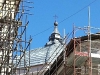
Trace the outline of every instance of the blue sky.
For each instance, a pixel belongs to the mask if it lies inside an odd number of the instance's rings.
[[[27,28],[27,39],[28,39],[30,35],[31,35],[33,39],[31,45],[31,49],[37,48],[39,47],[43,47],[46,43],[47,41],[48,43],[48,39],[50,35],[53,31],[53,24],[55,20],[55,18],[53,16],[57,15],[58,16],[57,20],[59,24],[58,27],[58,29],[61,35],[63,36],[63,32],[64,28],[66,30],[66,34],[71,32],[73,28],[71,27],[73,27],[73,23],[74,23],[76,27],[77,26],[81,27],[89,25],[88,24],[88,5],[90,6],[91,16],[91,26],[95,27],[99,27],[100,29],[100,0],[29,0],[35,3],[30,5],[34,7],[33,9],[30,9],[30,13],[32,13],[35,15],[28,16],[29,24]],[[47,29],[48,29],[48,30],[40,34],[39,33],[45,30]],[[81,34],[79,31],[78,33],[79,37]],[[78,12],[79,10],[81,10],[82,11]],[[75,14],[77,12],[79,13]],[[82,9],[84,10],[82,10],[80,9]],[[90,4],[91,3],[93,4]],[[73,15],[74,14],[76,15]],[[72,15],[74,16],[71,16]],[[68,18],[69,17],[71,18]],[[39,35],[36,35],[37,34]]]

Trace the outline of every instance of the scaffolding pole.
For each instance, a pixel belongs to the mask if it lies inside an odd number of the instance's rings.
[[[32,40],[32,38],[30,38],[28,42],[26,39],[26,26],[27,26],[29,22],[27,20],[24,26],[23,21],[25,19],[21,18],[25,16],[23,15],[26,14],[24,10],[24,6],[22,4],[25,2],[22,0],[0,0],[0,11],[1,9],[0,16],[0,35],[1,33],[0,38],[0,75],[19,75],[17,74],[17,70],[19,63],[20,63],[22,54],[25,55],[25,51],[27,51],[27,50],[30,46],[30,44]],[[24,61],[24,65],[25,63],[27,61]],[[22,39],[25,38],[24,40]],[[26,64],[25,67],[26,69]],[[18,74],[20,75],[20,73]],[[25,57],[24,58],[25,60]]]

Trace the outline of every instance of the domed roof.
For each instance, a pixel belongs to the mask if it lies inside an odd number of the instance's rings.
[[[58,42],[62,43],[62,39],[59,32],[57,27],[58,25],[57,21],[55,21],[54,24],[54,30],[50,36],[49,39],[49,44],[50,42],[53,43],[58,43]]]
[[[62,46],[59,42],[59,44],[54,44],[50,46],[48,46],[41,48],[34,49],[30,51],[30,66],[32,66],[46,63],[52,62],[52,64],[55,60],[60,54],[63,50],[64,49],[63,44]],[[26,65],[29,66],[29,51],[28,51],[25,53],[25,57]],[[24,67],[24,58],[22,58],[20,67]]]
[[[61,37],[59,32],[58,31],[57,27],[58,25],[58,24],[55,20],[54,25],[54,30],[52,34],[51,34],[49,38],[49,42],[47,42],[45,46],[41,48],[34,49],[30,51],[30,66],[32,66],[46,63],[52,62],[52,64],[55,60],[60,54],[64,49],[64,46],[63,46]],[[28,67],[29,65],[29,52],[28,50],[25,54],[26,60],[25,58],[26,64]],[[21,65],[18,67],[24,67],[24,56],[21,61]],[[20,58],[19,56],[18,58]]]

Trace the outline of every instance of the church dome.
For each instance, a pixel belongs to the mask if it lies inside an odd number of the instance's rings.
[[[54,30],[50,36],[49,37],[49,42],[47,42],[45,46],[41,48],[34,49],[30,51],[30,61],[29,58],[29,52],[28,50],[25,54],[26,60],[25,58],[26,62],[27,67],[29,64],[29,60],[30,62],[30,66],[35,66],[36,65],[43,64],[51,62],[53,63],[55,60],[60,54],[64,49],[64,47],[62,43],[62,39],[59,32],[57,27],[58,25],[58,24],[55,20],[54,25]],[[21,61],[21,63],[24,63],[24,56]],[[20,64],[22,65],[19,65],[19,67],[24,67],[24,64]],[[20,58],[19,56],[18,58]]]
[[[58,30],[58,22],[56,20],[54,23],[54,30],[50,36],[49,37],[49,42],[47,44],[48,46],[51,42],[51,44],[55,43],[59,43],[57,42],[62,43],[62,39]]]

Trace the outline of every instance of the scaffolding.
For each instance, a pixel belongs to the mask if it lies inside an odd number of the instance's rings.
[[[92,33],[92,31],[95,32],[99,32],[100,30],[100,28],[97,28],[89,26],[79,27],[73,26],[73,30],[71,34],[67,35],[66,40],[66,41],[63,47],[64,49],[59,56],[58,56],[53,64],[50,64],[50,66],[48,70],[47,67],[43,69],[46,70],[42,72],[44,73],[40,73],[37,75],[99,75],[100,73],[100,54],[98,53],[100,50],[99,43],[100,45],[100,33]],[[76,37],[77,35],[78,33],[78,35],[81,34],[82,31],[82,35],[80,37]],[[83,35],[85,36],[82,36]]]
[[[29,13],[24,11],[30,11],[25,9],[28,8],[34,8],[29,6],[24,6],[24,3],[32,3],[33,5],[33,2],[26,1],[22,0],[0,0],[0,35],[1,33],[0,38],[0,75],[31,75],[35,74],[40,75],[100,75],[100,62],[98,61],[94,61],[96,58],[96,60],[100,60],[100,56],[99,58],[92,55],[97,55],[97,53],[95,53],[99,50],[100,51],[99,45],[94,46],[96,45],[94,44],[100,44],[100,33],[92,34],[91,31],[92,29],[100,31],[100,28],[91,27],[89,23],[89,26],[81,27],[73,27],[72,36],[70,40],[69,38],[70,34],[65,37],[64,40],[64,42],[66,38],[66,40],[59,51],[62,49],[64,50],[59,54],[59,56],[58,57],[54,56],[54,58],[50,57],[48,60],[52,58],[51,62],[47,63],[44,63],[42,68],[39,70],[37,69],[36,73],[29,73],[31,72],[30,61],[30,44],[32,40],[31,35],[27,42],[26,32],[27,34],[26,29],[29,22],[28,20],[27,22],[27,15],[32,15]],[[79,30],[80,32],[80,30],[84,32],[86,36],[84,36],[76,38],[76,35]],[[28,63],[25,62],[27,62],[26,57],[26,52],[28,52],[29,53],[27,57],[28,57]],[[55,51],[54,49],[54,53],[59,47],[59,45]],[[25,20],[25,24],[24,22]]]
[[[98,75],[100,74],[99,69],[100,69],[99,67],[100,61],[99,63],[100,58],[100,54],[98,53],[100,50],[99,46],[100,40],[100,33],[98,33],[100,31],[100,28],[92,27],[90,25],[90,7],[89,9],[89,24],[88,26],[80,27],[76,27],[74,24],[73,29],[72,38],[69,43],[66,47],[66,66],[65,66],[67,69],[65,73],[67,74],[65,75]],[[77,32],[79,36],[79,34],[83,34],[79,37],[76,37],[77,35]],[[93,32],[91,31],[98,32],[96,33],[91,33]],[[82,33],[81,32],[82,30]],[[83,36],[84,35],[86,36]]]
[[[26,50],[30,51],[30,44],[32,40],[31,36],[30,38],[27,42],[26,33],[26,28],[29,22],[28,20],[27,22],[27,18],[26,16],[25,23],[23,23],[25,16],[25,14],[29,14],[30,13],[26,13],[24,12],[28,10],[24,10],[24,7],[26,7],[22,4],[27,3],[31,3],[31,2],[20,0],[0,0],[0,75],[17,75],[17,71],[16,71],[18,67],[19,64],[21,64],[20,62],[22,57],[24,57],[25,60],[25,51],[28,51]],[[24,66],[27,70],[26,66],[27,66],[25,63],[26,59],[24,62]],[[29,73],[27,72],[29,71],[25,72],[25,73]],[[18,57],[19,55],[19,59]]]
[[[82,27],[84,28],[78,27],[74,27],[73,30],[73,34],[74,48],[74,58],[73,63],[74,61],[73,65],[74,69],[73,75],[92,75],[92,66],[91,53],[91,34],[89,29],[91,28],[89,26],[86,28]],[[85,32],[87,33],[87,46],[86,44],[87,47],[85,51],[82,47],[83,46],[82,41],[83,41],[82,38],[75,38],[75,35],[77,31],[77,29],[81,30],[85,31],[84,30],[89,32]],[[84,70],[82,73],[82,68]]]
[[[94,60],[96,59],[93,54],[93,53],[96,54],[97,54],[96,52],[97,48],[99,50],[97,46],[96,45],[97,43],[98,45],[100,41],[96,41],[98,40],[100,35],[99,33],[93,34],[91,34],[91,30],[99,30],[100,28],[90,27],[91,26],[86,26],[82,28],[83,27],[75,27],[74,25],[73,30],[73,39],[72,39],[74,44],[73,45],[73,56],[74,54],[73,59],[74,57],[73,62],[73,64],[69,67],[72,68],[68,71],[72,72],[71,70],[73,70],[73,74],[74,75],[99,75],[99,69],[98,67],[99,63],[95,63],[99,61],[99,59],[95,61]],[[80,30],[84,32],[85,32],[86,36],[76,38],[75,35],[79,30],[80,32]],[[97,58],[99,58],[98,56]],[[69,61],[68,59],[67,61]],[[68,73],[70,72],[66,72]]]

